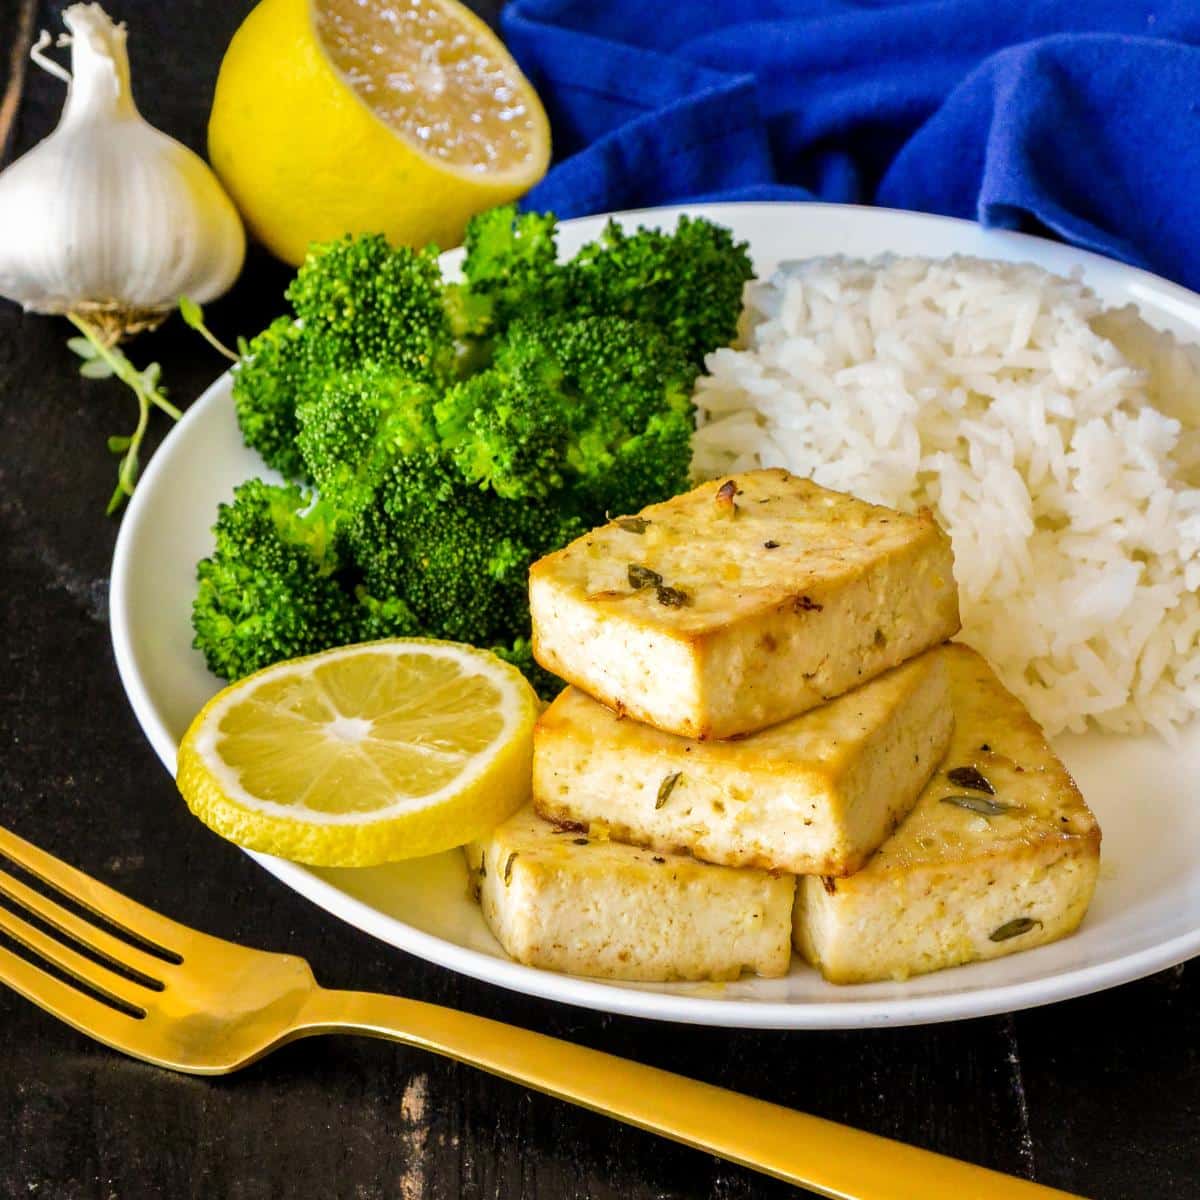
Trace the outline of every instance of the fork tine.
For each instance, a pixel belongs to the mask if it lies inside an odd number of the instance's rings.
[[[0,825],[0,853],[41,881],[53,887],[79,904],[140,940],[151,943],[177,961],[181,959],[180,948],[191,939],[202,935],[137,903],[26,841]]]
[[[54,900],[31,888],[4,870],[0,868],[0,893],[62,933],[72,938],[127,970],[137,973],[161,990],[163,972],[169,969],[169,964],[112,935],[98,925],[80,917]]]
[[[135,1047],[142,1022],[109,1006],[48,974],[0,943],[0,981],[13,989],[30,1001],[83,1033],[126,1053],[137,1054]]]
[[[126,1005],[144,1015],[146,1002],[156,994],[86,957],[36,927],[4,906],[0,906],[0,930],[54,967],[120,1004]]]

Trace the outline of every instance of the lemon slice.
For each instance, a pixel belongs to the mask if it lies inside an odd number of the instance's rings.
[[[455,0],[262,0],[237,31],[222,62],[209,123],[209,152],[213,165],[254,234],[281,258],[299,265],[310,241],[332,239],[346,233],[383,232],[396,244],[456,246],[470,215],[520,195],[544,175],[550,156],[549,126],[538,97],[498,39],[482,21]]]
[[[362,866],[438,852],[473,840],[506,818],[527,800],[530,788],[533,726],[539,707],[535,693],[520,672],[488,652],[453,643],[408,638],[350,646],[276,664],[223,689],[198,714],[178,749],[177,785],[194,814],[221,835],[248,848],[315,865]]]

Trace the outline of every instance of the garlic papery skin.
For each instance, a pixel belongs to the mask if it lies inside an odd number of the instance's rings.
[[[124,25],[114,24],[98,4],[75,4],[66,9],[63,19],[70,33],[72,75],[62,115],[56,130],[0,174],[0,293],[34,312],[83,314],[114,338],[159,323],[184,294],[202,304],[228,290],[240,272],[245,253],[245,235],[239,215],[211,169],[197,154],[145,122],[132,99]]]

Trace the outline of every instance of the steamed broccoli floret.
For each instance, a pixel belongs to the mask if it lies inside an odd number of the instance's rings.
[[[499,335],[515,320],[538,320],[548,317],[615,316],[654,324],[699,367],[708,352],[735,339],[743,286],[753,273],[746,244],[735,241],[730,231],[705,219],[682,217],[673,232],[641,228],[631,235],[611,221],[599,239],[583,247],[569,263],[556,264],[556,222],[552,214],[516,213],[510,205],[474,217],[467,227],[463,268],[464,284],[452,289],[456,328],[466,336]]]
[[[567,305],[573,313],[616,316],[645,321],[660,328],[699,367],[707,353],[732,341],[736,335],[743,285],[754,275],[746,244],[735,242],[729,229],[703,219],[683,216],[674,233],[642,228],[630,235],[611,221],[600,239],[582,248],[564,269],[562,286]]]
[[[355,596],[358,607],[358,640],[365,641],[419,635],[424,633],[420,623],[404,600],[396,595],[380,599],[371,595],[362,584],[355,589]]]
[[[429,384],[377,368],[331,376],[315,397],[298,406],[298,447],[308,471],[324,499],[350,518],[369,503],[376,483],[396,458],[435,444],[437,437],[432,414],[436,394]]]
[[[415,251],[407,247],[392,247],[382,235],[347,236],[339,240],[313,245],[286,294],[302,323],[310,370],[329,371],[385,365],[416,379],[437,382],[447,380],[455,374],[457,350],[447,311],[436,247]]]
[[[550,332],[555,338],[555,352],[580,401],[575,406],[577,434],[567,459],[579,477],[576,492],[592,513],[631,512],[685,490],[689,479],[694,412],[691,396],[697,369],[670,339],[653,326],[611,317],[593,317],[570,322]]]
[[[435,407],[438,432],[467,483],[479,483],[507,499],[560,500],[562,496],[591,519],[598,522],[608,508],[629,512],[681,490],[687,481],[692,423],[691,389],[696,370],[656,328],[611,317],[515,322],[498,345],[493,366],[454,387]]]
[[[530,317],[531,311],[552,312],[561,304],[561,268],[557,265],[556,218],[551,214],[527,213],[518,215],[513,205],[505,205],[473,216],[467,226],[464,239],[465,256],[462,267],[465,284],[449,288],[455,313],[454,324],[461,335],[480,336],[501,331],[517,316]]]
[[[541,342],[529,350],[502,344],[492,367],[454,386],[434,408],[439,441],[452,456],[466,482],[488,487],[506,499],[530,498],[543,499],[563,486],[567,454],[571,443],[571,406],[562,369],[552,353]]]
[[[289,479],[302,480],[306,478],[305,468],[296,444],[297,426],[295,410],[299,393],[308,370],[306,350],[301,331],[292,318],[280,317],[249,342],[245,354],[233,370],[233,396],[238,422],[247,445],[258,451],[265,462]]]
[[[337,547],[336,522],[324,502],[316,503],[297,486],[275,486],[253,479],[236,489],[232,503],[220,505],[215,530],[215,550],[196,567],[199,585],[193,608],[194,647],[202,651],[211,671],[231,682],[279,660],[358,640],[360,613],[337,576],[343,564]]]
[[[566,266],[557,263],[554,217],[504,208],[476,216],[468,227],[462,284],[443,285],[435,250],[392,249],[382,237],[366,235],[315,246],[288,291],[297,319],[281,318],[255,339],[235,378],[238,413],[247,442],[287,476],[314,481],[322,499],[316,504],[297,488],[245,484],[218,515],[216,551],[200,565],[194,616],[197,643],[214,671],[232,679],[279,659],[357,640],[410,635],[444,637],[494,647],[549,695],[561,684],[534,665],[528,646],[528,566],[615,512],[630,513],[687,487],[693,417],[690,393],[705,352],[733,339],[750,260],[726,229],[684,218],[674,233],[623,233],[614,225]]]
[[[366,587],[373,596],[402,596],[427,635],[487,645],[507,641],[528,625],[527,573],[532,561],[583,532],[585,523],[556,504],[536,505],[503,499],[465,484],[452,462],[435,451],[399,460],[379,484],[373,502],[350,524],[349,541]]]

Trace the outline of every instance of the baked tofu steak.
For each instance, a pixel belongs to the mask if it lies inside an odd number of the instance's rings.
[[[530,584],[534,656],[543,666],[612,708],[662,730],[697,739],[722,738],[754,732],[818,706],[954,635],[960,624],[950,541],[928,512],[907,516],[822,487],[774,468],[729,476],[601,527],[532,565]]]
[[[846,879],[810,878],[799,880],[794,929],[796,948],[833,983],[852,983],[903,978],[973,961],[1010,954],[1062,938],[1077,929],[1091,899],[1098,874],[1101,832],[1072,779],[1023,705],[1006,691],[984,660],[968,647],[946,647],[955,725],[948,754],[905,822],[860,872]]]
[[[739,870],[700,863],[686,856],[665,855],[593,837],[544,821],[528,805],[485,838],[464,848],[487,924],[510,957],[528,965],[579,975],[634,981],[731,980],[746,971],[781,977],[789,969],[794,878],[755,870]]]
[[[822,707],[735,741],[700,741],[681,738],[618,716],[575,688],[567,688],[542,715],[535,730],[533,796],[538,813],[550,819],[587,825],[599,821],[619,840],[668,851],[688,851],[706,862],[806,874],[847,875],[857,870],[909,812],[949,744],[952,722],[944,646],[927,652]]]

